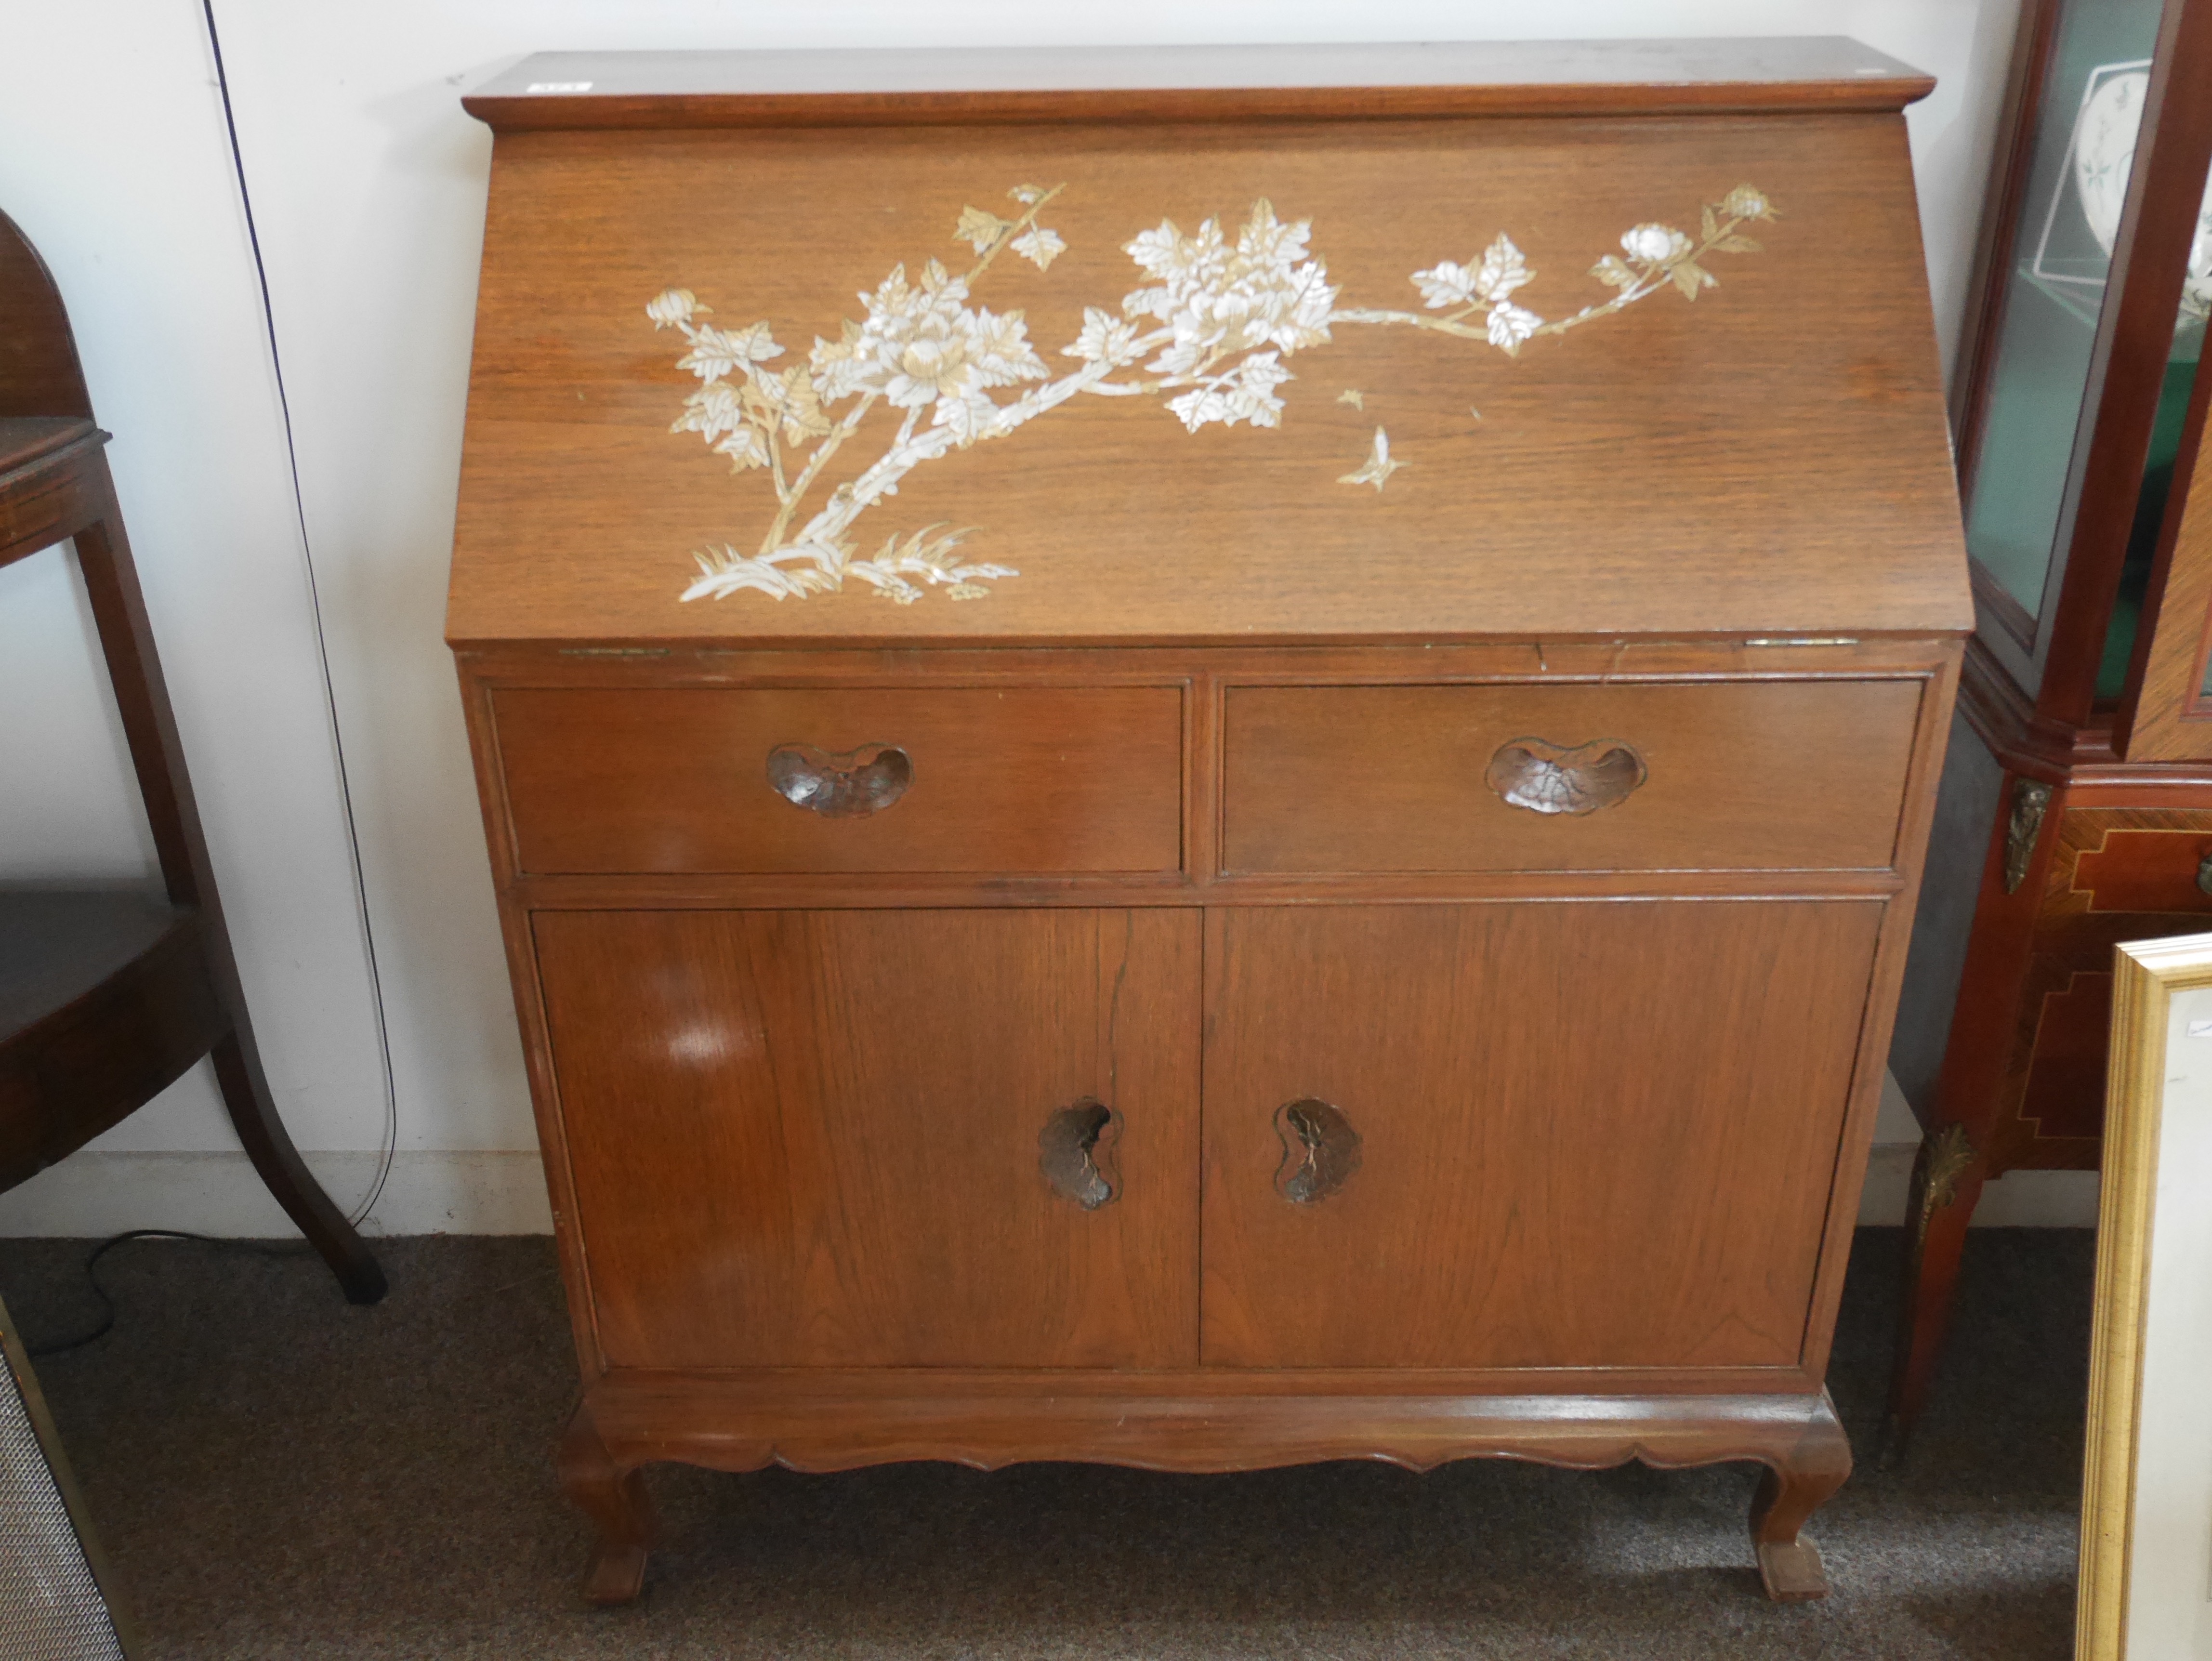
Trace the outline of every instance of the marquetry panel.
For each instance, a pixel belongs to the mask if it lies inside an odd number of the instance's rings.
[[[2045,872],[2013,1039],[1998,1091],[1989,1152],[1994,1168],[2095,1168],[2101,1132],[2112,946],[2121,942],[2200,931],[2212,925],[2212,897],[2197,886],[2197,871],[2212,853],[2212,809],[2054,808],[2058,819]]]

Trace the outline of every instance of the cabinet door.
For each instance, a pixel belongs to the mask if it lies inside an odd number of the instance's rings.
[[[1665,1367],[1791,1366],[1801,1348],[1879,921],[1879,903],[1668,901],[1238,910],[1208,916],[1202,1358],[1238,1366]]]
[[[947,910],[539,913],[532,921],[599,1341],[610,1366],[1188,1366],[1196,1352],[1198,917],[1190,912]],[[1087,1155],[1080,1147],[1089,1101],[1115,1115]],[[1049,1143],[1059,1187],[1043,1168]]]

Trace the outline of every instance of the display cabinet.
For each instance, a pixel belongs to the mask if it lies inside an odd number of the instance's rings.
[[[891,1459],[1079,1459],[1212,1471],[1321,1459],[1761,1462],[1753,1541],[1775,1597],[1826,1590],[1804,1523],[1850,1468],[1823,1380],[1969,605],[1902,113],[1927,79],[1849,42],[536,58],[468,102],[495,133],[449,611],[584,1384],[559,1456],[567,1490],[599,1523],[591,1595],[635,1596],[652,1538],[641,1465],[831,1469]]]
[[[1952,404],[1976,614],[1893,1052],[1893,1069],[1925,1130],[1911,1195],[1905,1293],[1890,1409],[1899,1444],[1924,1402],[1948,1313],[1966,1223],[1985,1181],[2014,1169],[2094,1169],[2098,1160],[2113,943],[2203,929],[2212,910],[2212,488],[2192,488],[2211,383],[2197,374],[2212,295],[2212,4],[2187,0],[2034,0],[2023,12]]]

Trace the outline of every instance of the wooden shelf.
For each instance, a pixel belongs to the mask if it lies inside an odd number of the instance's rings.
[[[83,438],[97,433],[98,429],[89,420],[67,417],[0,417],[0,475],[5,475],[53,455]]]
[[[352,1302],[375,1302],[386,1288],[382,1272],[349,1222],[308,1173],[282,1123],[261,1067],[184,757],[105,455],[106,434],[94,423],[63,301],[38,254],[10,220],[0,215],[0,313],[9,323],[0,345],[0,566],[68,540],[73,545],[161,871],[158,894],[98,886],[0,888],[0,1190],[23,1181],[119,1122],[206,1056],[243,1148],[279,1203],[330,1265]]]
[[[0,890],[0,1056],[27,1031],[73,1004],[155,952],[173,937],[198,928],[198,910],[173,906],[157,896],[127,891],[87,889]]]

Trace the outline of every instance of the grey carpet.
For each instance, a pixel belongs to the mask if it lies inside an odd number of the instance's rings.
[[[1760,1596],[1744,1526],[1752,1470],[1568,1472],[1469,1462],[1425,1475],[1352,1463],[1235,1476],[1184,1476],[1054,1464],[987,1474],[927,1464],[825,1476],[657,1469],[649,1479],[668,1530],[640,1606],[611,1612],[584,1608],[574,1591],[589,1536],[555,1487],[548,1456],[575,1376],[549,1241],[431,1238],[379,1243],[394,1290],[380,1307],[348,1307],[315,1262],[158,1242],[122,1245],[101,1266],[121,1312],[109,1336],[40,1367],[61,1430],[154,1658],[408,1658],[1249,1657],[1962,1658],[2027,1661],[2069,1656],[2093,1237],[2081,1231],[1981,1231],[1972,1239],[1950,1361],[1916,1445],[1898,1469],[1873,1466],[1899,1232],[1865,1230],[1855,1250],[1831,1381],[1863,1465],[1813,1524],[1837,1590],[1823,1603],[1777,1608]],[[0,1292],[33,1341],[88,1319],[81,1242],[0,1241]]]

